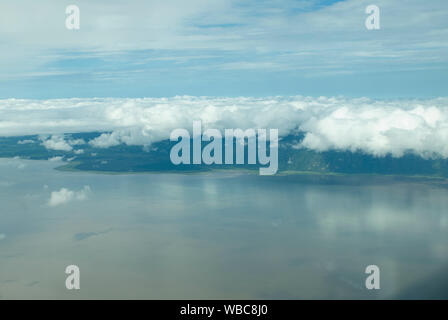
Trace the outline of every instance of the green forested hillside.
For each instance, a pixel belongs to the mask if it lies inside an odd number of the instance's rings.
[[[169,155],[171,147],[176,143],[168,140],[155,143],[148,147],[121,145],[105,148],[97,148],[92,146],[88,142],[101,134],[99,131],[89,133],[77,133],[66,135],[66,139],[82,139],[85,143],[74,146],[72,151],[49,150],[44,147],[38,136],[0,137],[0,157],[18,157],[28,159],[43,160],[61,156],[66,163],[65,170],[80,170],[114,172],[182,171],[205,171],[213,169],[234,169],[241,168],[258,170],[259,165],[222,165],[218,166],[198,165],[172,165]],[[377,157],[360,152],[336,151],[317,152],[310,149],[296,148],[303,136],[299,135],[284,137],[279,144],[279,172],[311,172],[322,173],[418,175],[448,177],[448,159],[424,159],[411,153],[397,159],[391,156]]]

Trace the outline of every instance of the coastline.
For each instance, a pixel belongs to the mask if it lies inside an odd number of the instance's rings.
[[[96,174],[113,175],[157,174],[170,174],[193,175],[200,175],[216,173],[225,173],[242,174],[258,176],[259,175],[258,170],[254,169],[240,168],[227,168],[219,169],[215,168],[207,169],[202,169],[195,171],[170,170],[138,171],[112,171],[90,170],[79,169],[75,167],[81,162],[74,162],[55,167],[54,170],[65,172],[83,172]],[[328,172],[309,171],[289,170],[280,171],[276,174],[271,176],[259,176],[262,177],[274,177],[297,176],[335,177],[371,177],[373,178],[378,177],[401,178],[420,180],[428,180],[426,181],[434,180],[440,182],[446,182],[448,185],[448,178],[441,176],[409,175],[392,174],[370,173],[350,173]]]

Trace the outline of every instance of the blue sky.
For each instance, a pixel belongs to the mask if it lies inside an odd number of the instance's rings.
[[[225,0],[105,1],[58,1],[4,0],[0,5],[0,98],[30,98],[37,99],[87,97],[158,97],[182,95],[205,96],[272,96],[277,95],[342,96],[381,98],[402,98],[447,96],[448,70],[448,3],[444,0],[423,1],[419,0],[354,0],[336,1],[304,0],[241,1]],[[81,30],[71,31],[65,28],[65,6],[76,3],[80,8]],[[375,4],[381,9],[381,30],[367,30],[363,24],[368,15],[364,11],[368,4]]]

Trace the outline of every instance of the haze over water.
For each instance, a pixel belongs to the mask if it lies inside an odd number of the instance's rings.
[[[321,298],[325,299],[432,298],[448,297],[448,282],[443,274],[448,261],[448,185],[445,180],[367,176],[283,176],[261,177],[257,175],[231,172],[219,172],[192,175],[158,174],[109,175],[81,172],[62,172],[52,169],[61,164],[56,162],[1,159],[0,166],[0,298],[49,298],[76,299],[80,298],[211,299],[266,299]],[[63,188],[79,193],[86,186],[91,187],[86,199],[75,199],[53,207],[48,204],[52,193]],[[79,266],[81,273],[81,291],[68,291],[65,287],[65,267],[72,264]],[[365,267],[372,264],[379,265],[381,272],[381,289],[369,291],[365,287]]]

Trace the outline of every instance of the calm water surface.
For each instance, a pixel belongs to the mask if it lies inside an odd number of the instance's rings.
[[[445,275],[448,264],[448,185],[447,181],[365,176],[338,177],[312,176],[285,176],[263,177],[245,174],[219,173],[191,175],[161,174],[108,175],[79,172],[60,172],[53,169],[58,163],[46,161],[29,161],[13,159],[1,159],[0,167],[0,298],[51,298],[74,299],[80,298],[217,299],[313,299],[442,298],[448,298],[448,279]],[[85,186],[91,187],[87,199],[76,199],[57,206],[49,206],[50,193],[64,188],[79,192]],[[65,290],[65,267],[73,263],[81,269],[81,291]],[[379,265],[381,272],[381,290],[368,291],[365,287],[365,267],[372,264]]]

